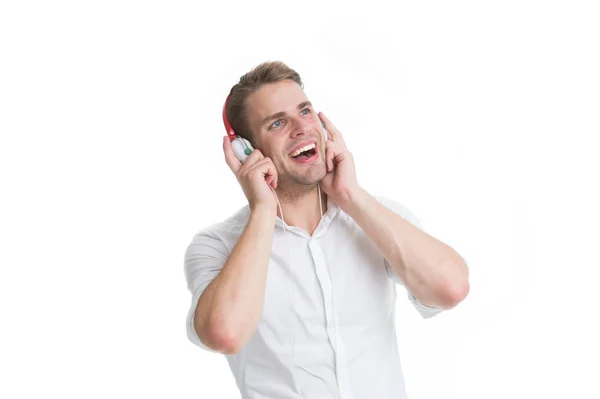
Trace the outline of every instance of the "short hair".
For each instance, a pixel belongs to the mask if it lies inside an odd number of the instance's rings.
[[[227,117],[235,134],[253,142],[252,133],[248,124],[246,110],[246,103],[249,96],[260,88],[265,84],[276,83],[285,80],[291,80],[295,82],[302,88],[304,88],[300,75],[281,61],[268,61],[260,64],[247,73],[242,76],[237,84],[232,87],[227,102],[226,111]]]

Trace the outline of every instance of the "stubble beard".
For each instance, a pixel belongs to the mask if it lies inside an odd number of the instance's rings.
[[[288,200],[292,200],[308,193],[315,189],[317,185],[323,178],[326,174],[326,167],[323,154],[321,154],[320,160],[318,165],[314,165],[308,168],[302,173],[297,172],[279,176],[277,194]]]

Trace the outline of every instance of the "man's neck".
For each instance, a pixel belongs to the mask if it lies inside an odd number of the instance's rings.
[[[281,206],[283,210],[283,219],[288,226],[292,226],[300,228],[312,236],[318,225],[321,218],[321,214],[318,197],[318,187],[316,186],[308,191],[294,195],[282,195],[278,193]],[[322,213],[325,214],[327,210],[327,195],[321,190]],[[281,214],[278,208],[278,215],[281,219]]]

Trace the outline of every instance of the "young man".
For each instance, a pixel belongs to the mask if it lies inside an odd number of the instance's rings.
[[[301,76],[281,62],[268,62],[260,65],[242,77],[232,89],[227,102],[227,116],[236,134],[249,140],[255,149],[242,164],[235,156],[229,139],[224,137],[223,148],[226,161],[245,193],[249,204],[223,222],[209,227],[195,235],[185,254],[185,271],[192,302],[187,321],[189,339],[204,349],[225,354],[243,398],[323,398],[364,399],[405,398],[404,382],[396,342],[394,315],[397,283],[405,285],[411,301],[424,318],[455,306],[466,297],[469,290],[467,266],[461,256],[450,247],[422,231],[416,217],[402,205],[383,197],[373,197],[358,185],[352,156],[338,130],[323,113],[316,113],[304,92]]]

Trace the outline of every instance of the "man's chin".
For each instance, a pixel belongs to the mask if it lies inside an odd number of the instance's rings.
[[[292,180],[300,183],[301,184],[307,184],[310,180],[314,184],[318,183],[326,174],[326,167],[324,157],[321,157],[311,162],[303,163],[292,160],[291,159],[288,168],[288,173]]]
[[[316,185],[321,182],[326,175],[325,170],[323,167],[322,171],[314,172],[309,175],[297,176],[296,182],[297,181],[301,184],[305,185],[312,186]]]

